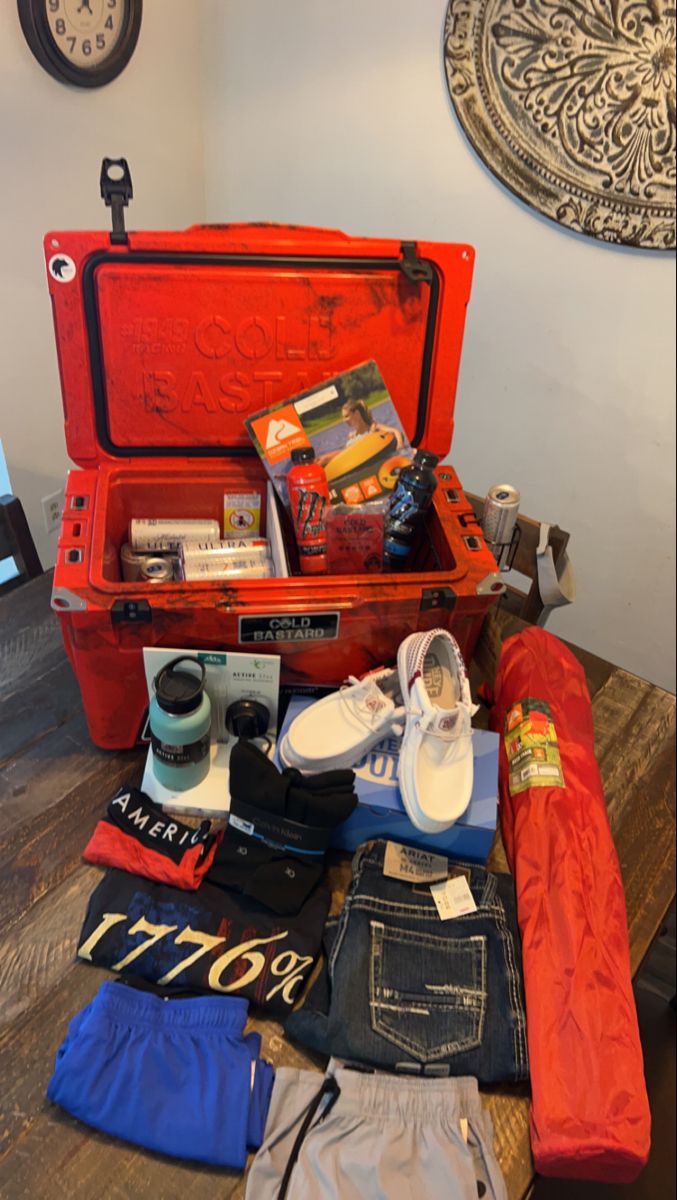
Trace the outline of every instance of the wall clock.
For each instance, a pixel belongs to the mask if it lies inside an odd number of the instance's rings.
[[[99,87],[112,81],[126,66],[136,46],[141,22],[142,0],[18,0],[18,11],[24,35],[34,55],[43,68],[59,81],[80,87]]]

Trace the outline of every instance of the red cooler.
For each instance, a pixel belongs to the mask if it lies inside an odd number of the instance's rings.
[[[47,272],[54,313],[68,452],[78,467],[69,473],[52,600],[79,685],[93,742],[105,748],[134,746],[143,729],[147,699],[142,653],[144,645],[281,653],[283,684],[332,683],[394,661],[399,642],[412,631],[445,625],[470,657],[485,614],[504,587],[453,467],[440,465],[434,503],[407,573],[154,583],[122,582],[119,555],[131,518],[189,517],[222,520],[224,492],[260,492],[265,530],[266,475],[243,425],[244,417],[369,359],[377,361],[410,442],[444,457],[450,449],[457,376],[475,253],[469,246],[354,237],[332,230],[266,225],[194,226],[183,232],[125,232],[124,209],[132,189],[124,159],[118,164],[120,180],[108,178],[116,164],[105,160],[101,192],[114,215],[112,232],[53,232],[45,238]]]

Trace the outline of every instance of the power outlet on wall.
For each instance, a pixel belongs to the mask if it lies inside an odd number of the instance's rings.
[[[51,533],[59,530],[61,523],[65,500],[63,488],[58,491],[42,499],[42,505],[45,528],[47,533]]]

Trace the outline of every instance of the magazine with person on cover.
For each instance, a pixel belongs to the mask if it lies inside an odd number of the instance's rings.
[[[359,505],[387,500],[396,483],[400,471],[412,460],[414,455],[377,364],[372,360],[324,381],[290,399],[254,414],[245,420],[247,430],[282,501],[288,506],[286,479],[291,466],[291,451],[300,447],[313,446],[317,460],[326,470],[331,505]]]

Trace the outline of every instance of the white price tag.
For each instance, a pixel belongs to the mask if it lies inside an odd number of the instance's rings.
[[[384,857],[383,872],[385,876],[413,883],[424,883],[447,879],[448,861],[446,857],[434,854],[415,848],[387,842]]]
[[[472,895],[467,879],[460,875],[432,885],[430,889],[441,919],[446,920],[469,914],[477,910],[477,906]]]

